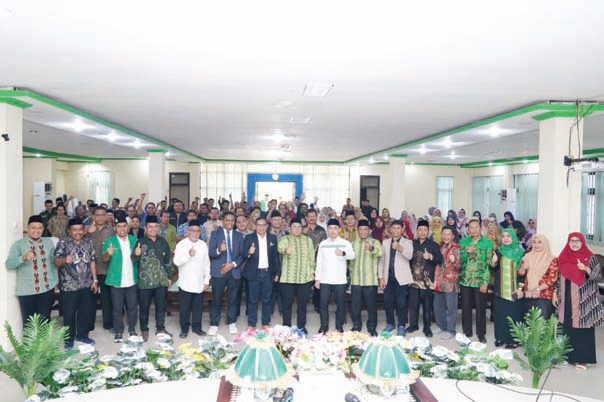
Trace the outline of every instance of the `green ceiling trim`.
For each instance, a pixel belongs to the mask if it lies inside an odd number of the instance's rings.
[[[585,155],[600,154],[604,154],[604,148],[598,148],[596,149],[584,150],[583,153]]]
[[[124,161],[144,160],[148,160],[148,158],[141,157],[137,157],[123,158],[115,157],[109,158],[101,157],[100,159],[103,161],[107,160]]]
[[[413,141],[405,143],[360,156],[346,161],[347,162],[353,162],[372,157],[378,155],[391,152],[395,152],[403,149],[439,139],[455,134],[510,118],[540,110],[563,113],[573,113],[572,117],[576,116],[576,104],[572,103],[558,104],[553,104],[540,102],[505,113],[471,123],[454,129],[439,133]],[[582,104],[583,112],[587,115],[597,111],[604,111],[604,105],[596,104]]]
[[[460,167],[460,165],[458,164],[441,163],[437,163],[417,162],[408,162],[407,164],[411,165],[426,166],[443,166],[456,167]]]
[[[147,152],[152,153],[166,153],[169,151],[162,149],[150,149],[148,150],[147,151]]]
[[[24,101],[20,100],[10,97],[0,97],[0,103],[4,103],[20,108],[24,109],[32,107],[33,105]]]
[[[556,118],[560,117],[567,118],[577,118],[577,112],[574,105],[572,105],[574,110],[562,110],[552,111],[542,114],[531,117],[535,120],[540,121],[552,118]],[[588,116],[594,112],[604,110],[600,107],[604,105],[590,105],[583,111],[579,110],[579,117],[582,118]]]
[[[343,165],[347,162],[335,161],[310,161],[288,160],[251,160],[229,159],[208,159],[204,162],[211,163],[270,163],[293,164],[326,164],[339,165]]]
[[[527,161],[538,161],[539,157],[535,155],[531,156],[507,158],[491,160],[479,161],[475,162],[463,163],[458,166],[463,167],[472,167],[476,166],[493,164],[504,163],[511,163],[518,162],[522,163],[526,160]]]
[[[100,118],[50,98],[41,95],[31,91],[21,90],[16,91],[4,90],[0,92],[0,98],[4,99],[14,97],[29,97],[69,112],[98,123],[115,130],[133,137],[147,141],[160,146],[169,148],[179,153],[182,153],[198,160],[204,160],[206,159],[187,151],[136,132]]]
[[[49,156],[45,156],[41,155],[42,156],[28,155],[23,155],[22,158],[25,159],[56,159],[56,157]]]
[[[408,154],[391,154],[390,157],[395,158],[404,158],[408,157]]]
[[[23,146],[23,152],[38,154],[51,157],[60,158],[75,159],[84,161],[95,162],[100,162],[101,160],[100,158],[82,155],[73,154],[61,153],[37,149]]]

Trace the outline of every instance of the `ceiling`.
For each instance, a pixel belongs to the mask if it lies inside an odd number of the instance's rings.
[[[266,160],[347,161],[444,132],[483,119],[545,100],[604,99],[604,86],[602,40],[604,36],[604,1],[585,1],[582,8],[569,1],[445,2],[364,2],[262,1],[198,2],[107,1],[93,5],[74,1],[32,2],[5,0],[0,7],[0,86],[26,88],[139,135],[107,141],[111,127],[90,128],[76,132],[64,123],[73,123],[75,117],[41,104],[26,110],[25,145],[57,152],[99,156],[144,157],[147,149],[164,144],[176,158],[192,158],[191,154],[211,159]],[[514,128],[512,119],[498,122],[501,134],[496,137],[465,131],[466,145],[455,146],[455,158],[447,151],[420,154],[413,146],[394,149],[419,162],[467,162],[536,154],[536,122],[524,114],[529,123]],[[303,96],[307,84],[334,84],[326,96]],[[604,148],[604,135],[594,135],[584,147]],[[500,153],[485,157],[487,149]]]

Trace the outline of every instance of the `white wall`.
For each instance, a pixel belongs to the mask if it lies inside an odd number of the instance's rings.
[[[23,161],[23,220],[26,222],[29,216],[42,212],[43,211],[33,211],[33,182],[46,182],[53,183],[53,190],[55,186],[55,170],[56,162],[54,159],[40,158],[25,158]],[[54,190],[53,191],[52,199],[56,198],[56,194]]]

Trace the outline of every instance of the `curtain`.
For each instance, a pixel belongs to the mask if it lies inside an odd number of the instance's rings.
[[[453,209],[453,199],[454,177],[448,176],[437,176],[436,181],[436,206],[440,209],[443,214],[446,214],[448,210]]]
[[[474,210],[480,211],[483,218],[487,217],[489,213],[496,213],[498,220],[503,220],[503,212],[500,199],[499,192],[503,187],[504,180],[503,176],[477,176],[473,177],[472,188],[472,211],[467,211],[470,216]]]
[[[91,199],[95,200],[96,203],[106,203],[111,206],[112,182],[112,176],[111,172],[105,171],[90,171],[89,174],[89,192]]]
[[[537,215],[538,183],[538,174],[518,174],[514,176],[514,186],[517,190],[516,207],[516,213],[515,217],[526,225],[531,217],[536,219]]]
[[[598,244],[604,244],[604,174],[601,172],[584,173],[582,183],[582,197],[581,220],[581,228],[588,241]]]

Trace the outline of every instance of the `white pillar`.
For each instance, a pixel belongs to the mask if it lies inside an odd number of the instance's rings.
[[[563,164],[564,155],[568,155],[569,137],[569,130],[576,120],[572,118],[563,118],[557,117],[541,121],[539,132],[539,173],[538,196],[538,232],[542,233],[547,236],[550,242],[552,252],[557,255],[565,245],[568,233],[580,230],[581,196],[581,173],[571,171],[567,185],[567,169]],[[576,136],[578,127],[574,127],[572,135],[571,152],[572,157],[579,157]],[[582,142],[583,125],[581,121],[579,127]]]
[[[149,150],[149,156],[148,193],[147,200],[150,202],[159,202],[165,197],[165,188],[164,184],[165,180],[165,151],[161,150]]]
[[[389,162],[390,190],[390,196],[386,204],[389,209],[392,216],[397,218],[400,217],[402,211],[405,207],[405,172],[406,158],[390,157]]]
[[[23,237],[23,224],[22,220],[23,200],[22,132],[23,119],[22,114],[22,109],[0,102],[0,134],[8,134],[9,141],[0,138],[0,262],[4,265],[12,243]],[[3,265],[0,269],[0,322],[3,326],[0,330],[0,343],[4,348],[8,346],[3,324],[5,320],[9,322],[17,336],[21,337],[22,323],[19,304],[16,295],[16,270],[8,271]]]

